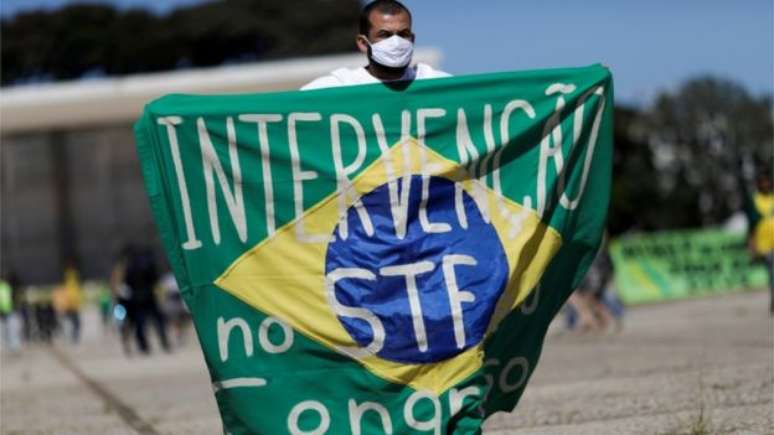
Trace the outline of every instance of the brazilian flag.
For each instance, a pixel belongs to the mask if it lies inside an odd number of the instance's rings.
[[[487,415],[514,408],[535,368],[549,323],[582,277],[599,247],[609,201],[613,120],[613,87],[609,70],[597,65],[581,68],[502,73],[299,92],[212,96],[168,95],[149,104],[136,126],[137,147],[151,205],[166,251],[196,326],[226,434],[405,434],[478,433]]]

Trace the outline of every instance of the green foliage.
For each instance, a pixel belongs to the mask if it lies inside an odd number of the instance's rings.
[[[110,6],[90,4],[74,5],[53,11],[23,13],[1,21],[3,85],[30,81],[72,79],[93,75],[117,75],[165,70],[190,66],[207,66],[246,61],[323,54],[353,50],[360,5],[359,0],[308,0],[282,1],[227,0],[202,4],[177,10],[166,16],[155,16],[143,10],[119,11]]]
[[[757,98],[750,95],[739,85],[731,81],[710,77],[700,77],[688,81],[675,91],[661,94],[650,107],[642,111],[618,107],[616,113],[616,151],[610,229],[615,234],[631,229],[650,230],[689,228],[721,224],[732,214],[742,207],[744,192],[740,185],[742,161],[754,161],[758,171],[773,171],[774,147],[771,96]]]

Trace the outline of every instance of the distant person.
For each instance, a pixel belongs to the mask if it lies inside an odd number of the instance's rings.
[[[27,291],[26,298],[31,310],[32,325],[31,338],[49,344],[59,328],[59,323],[56,311],[54,307],[54,298],[53,292],[44,291],[37,288],[32,288]]]
[[[109,282],[113,301],[112,308],[112,312],[113,320],[119,332],[123,351],[127,356],[131,355],[131,340],[135,327],[135,310],[132,305],[131,298],[132,291],[126,283],[124,278],[127,264],[134,251],[132,246],[127,246],[120,253],[112,269]]]
[[[0,319],[4,319],[11,313],[13,309],[12,298],[12,289],[9,283],[4,279],[0,277]]]
[[[565,316],[568,329],[590,332],[620,331],[624,312],[623,305],[615,293],[611,291],[609,285],[613,276],[613,265],[608,251],[607,234],[584,279],[576,291],[569,297],[565,311]]]
[[[188,327],[191,321],[191,317],[184,303],[178,284],[174,275],[170,270],[161,277],[160,286],[163,292],[163,310],[174,332],[175,342],[177,346],[183,345]]]
[[[54,307],[70,325],[69,331],[72,343],[76,344],[80,341],[81,329],[81,325],[80,310],[83,297],[83,293],[78,272],[73,259],[68,259],[65,264],[62,284],[54,290],[53,296]]]
[[[566,328],[571,331],[586,332],[596,331],[600,329],[600,325],[591,306],[591,301],[590,290],[583,285],[575,289],[568,299],[564,308]]]
[[[754,216],[750,226],[750,236],[748,240],[748,247],[754,257],[765,264],[767,268],[770,299],[769,311],[774,316],[774,194],[772,190],[772,181],[768,173],[760,173],[756,180],[756,191],[752,196],[752,205],[754,209],[750,214]]]
[[[0,332],[1,330],[0,338],[4,349],[12,353],[18,351],[21,345],[20,341],[21,331],[20,320],[14,311],[13,296],[14,291],[9,281],[0,277]]]
[[[101,285],[98,290],[97,299],[102,327],[104,333],[112,332],[111,325],[113,302],[112,293],[109,286],[103,286]]]
[[[21,335],[22,341],[27,342],[31,341],[33,332],[33,324],[34,320],[28,297],[26,286],[23,285],[15,271],[11,270],[8,275],[7,281],[11,287],[13,296],[12,299],[14,313],[20,317],[21,323]]]
[[[136,339],[139,351],[145,354],[151,353],[145,332],[146,323],[150,321],[158,335],[162,348],[167,351],[171,350],[168,342],[166,330],[166,320],[158,305],[155,294],[155,290],[159,277],[155,258],[150,248],[136,248],[130,249],[124,273],[123,280],[130,290],[130,304],[132,308]]]
[[[421,79],[448,77],[449,74],[434,69],[428,65],[421,63],[411,66],[415,39],[415,35],[412,30],[412,17],[408,8],[400,2],[393,0],[376,0],[367,4],[361,11],[358,35],[355,42],[360,52],[366,55],[368,60],[368,66],[352,69],[340,68],[303,86],[301,90],[309,90],[334,87],[366,84],[410,81]]]
[[[613,264],[609,254],[606,235],[604,242],[591,267],[593,276],[590,295],[591,299],[591,306],[593,311],[600,322],[601,329],[607,331],[621,331],[624,312],[623,304],[616,293],[610,287],[613,277]]]

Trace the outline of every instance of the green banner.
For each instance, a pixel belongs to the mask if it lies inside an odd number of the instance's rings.
[[[732,292],[764,287],[768,284],[765,266],[754,262],[746,247],[745,234],[727,232],[717,229],[702,230],[666,232],[628,236],[612,241],[609,247],[614,265],[616,286],[623,301],[628,304],[687,298],[711,294]]]
[[[487,415],[514,408],[536,364],[548,325],[585,272],[599,245],[608,206],[611,173],[613,88],[609,71],[599,65],[583,68],[493,74],[298,92],[221,96],[170,95],[150,103],[136,127],[139,155],[152,209],[172,266],[195,323],[227,434],[478,433]]]

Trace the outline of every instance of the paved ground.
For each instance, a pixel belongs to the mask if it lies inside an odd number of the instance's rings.
[[[666,434],[774,434],[774,324],[766,313],[767,294],[760,292],[643,307],[630,310],[623,333],[617,335],[587,336],[560,334],[560,328],[552,329],[539,367],[517,411],[492,417],[486,427],[486,434],[568,434],[575,435]],[[3,355],[0,361],[0,434],[214,434],[220,431],[219,418],[199,349],[192,343],[171,355],[157,354],[150,357],[126,359],[114,338],[104,336],[92,325],[82,344],[75,348],[65,346],[28,348],[18,355]],[[95,313],[88,313],[86,323],[96,324]]]

